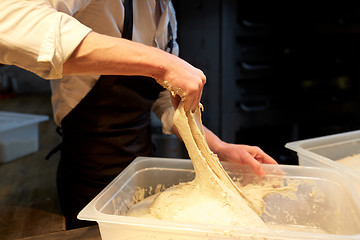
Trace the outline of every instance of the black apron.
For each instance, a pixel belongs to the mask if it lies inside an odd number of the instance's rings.
[[[153,103],[164,88],[152,78],[140,76],[101,76],[93,88],[85,97],[61,122],[62,130],[61,158],[58,166],[57,181],[58,194],[61,208],[66,219],[66,228],[70,229],[95,224],[95,222],[81,221],[77,219],[77,214],[129,164],[136,156],[150,156],[152,152],[150,116],[151,107]],[[131,40],[133,27],[132,20],[132,0],[125,0],[125,13],[123,37]],[[168,46],[170,53],[172,49],[172,30],[169,22],[169,42]]]

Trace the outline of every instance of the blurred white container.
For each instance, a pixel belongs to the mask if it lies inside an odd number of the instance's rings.
[[[0,162],[7,162],[29,154],[38,151],[39,147],[39,133],[38,126],[40,122],[46,121],[50,118],[44,115],[30,114],[19,113],[9,112],[0,111]]]
[[[360,130],[357,131],[354,131],[320,137],[287,143],[285,146],[286,147],[297,152],[299,161],[299,165],[305,166],[328,167],[346,173],[351,180],[353,185],[360,196],[360,171],[346,166],[336,161],[353,155],[360,154]]]
[[[350,181],[342,174],[332,169],[279,165],[263,165],[267,173],[266,179],[278,179],[285,185],[295,182],[299,184],[295,196],[289,198],[279,194],[272,194],[265,199],[267,213],[263,214],[262,219],[269,224],[293,227],[289,230],[288,228],[264,229],[244,228],[232,226],[184,223],[126,216],[126,212],[134,203],[134,197],[141,188],[148,194],[160,185],[166,188],[178,183],[191,180],[195,177],[191,160],[179,159],[155,158],[137,158],[120,174],[79,213],[78,218],[83,220],[98,221],[102,240],[131,239],[170,239],[175,240],[182,239],[186,240],[197,239],[270,239],[335,239],[339,240],[360,238],[360,202],[358,197],[348,186]],[[248,166],[244,166],[227,163],[222,163],[232,178],[242,179],[248,183],[259,179]],[[328,233],[316,233],[311,231],[323,231]],[[280,169],[283,174],[278,175]]]

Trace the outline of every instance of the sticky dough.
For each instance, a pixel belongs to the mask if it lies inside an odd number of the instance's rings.
[[[355,154],[338,160],[336,160],[336,162],[350,168],[355,170],[360,171],[360,154]]]
[[[181,102],[174,115],[174,122],[184,142],[195,169],[195,179],[190,182],[181,183],[168,189],[160,194],[154,195],[134,205],[128,212],[127,216],[133,216],[154,218],[166,220],[170,220],[208,224],[219,224],[266,228],[266,226],[259,216],[257,211],[241,190],[231,179],[222,167],[218,158],[209,148],[206,142],[201,120],[201,106],[194,113],[190,112],[185,112],[183,104]]]

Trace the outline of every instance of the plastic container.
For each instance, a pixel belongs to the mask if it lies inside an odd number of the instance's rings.
[[[297,152],[300,166],[311,166],[332,168],[345,173],[351,180],[354,187],[360,196],[360,171],[351,168],[337,162],[337,161],[346,157],[352,156],[360,153],[360,131],[352,131],[343,133],[330,135],[321,137],[303,140],[288,143],[284,146]]]
[[[280,228],[263,229],[245,228],[230,226],[183,223],[125,216],[127,211],[134,203],[134,198],[141,188],[147,193],[160,186],[167,188],[180,182],[189,181],[195,177],[191,161],[182,159],[152,158],[137,158],[95,198],[79,213],[78,218],[82,220],[97,221],[101,234],[102,240],[131,239],[220,239],[360,239],[360,210],[359,199],[349,187],[349,181],[343,174],[331,169],[279,165],[263,165],[267,173],[266,179],[272,179],[277,178],[285,184],[295,181],[299,184],[294,196],[290,198],[277,194],[273,194],[265,198],[267,214],[262,215],[263,220],[270,225],[283,225],[290,226],[294,229],[288,230]],[[231,177],[248,182],[259,181],[249,167],[224,163],[224,167],[229,173]],[[313,233],[313,229],[328,232],[326,233]],[[282,175],[278,174],[281,169]]]
[[[46,121],[50,118],[44,115],[28,114],[9,112],[0,111],[0,162],[8,162],[31,153],[38,151],[39,147],[38,132],[38,124],[41,122]]]

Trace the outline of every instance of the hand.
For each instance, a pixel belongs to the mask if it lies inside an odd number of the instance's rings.
[[[184,106],[186,111],[191,110],[195,110],[199,105],[202,94],[203,87],[206,82],[206,77],[202,71],[194,67],[185,61],[171,54],[165,53],[167,56],[167,60],[164,69],[163,73],[156,76],[155,77],[158,83],[159,83],[172,93],[172,102],[175,108],[176,109],[180,101],[184,101]]]
[[[249,165],[258,176],[264,176],[265,172],[261,165],[262,164],[278,164],[273,158],[266,154],[263,150],[256,146],[252,146],[237,144],[231,144],[223,142],[219,148],[218,148],[216,153],[221,161],[225,161]]]

